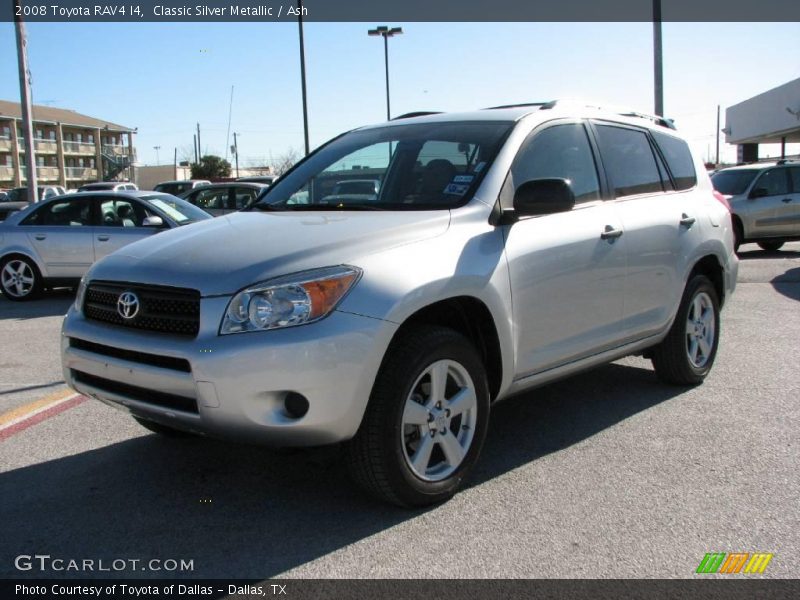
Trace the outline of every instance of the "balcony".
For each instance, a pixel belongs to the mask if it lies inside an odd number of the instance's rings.
[[[6,166],[0,166],[0,181],[14,181],[14,167]]]
[[[66,180],[98,180],[98,172],[96,168],[80,167],[65,167]]]
[[[63,144],[65,154],[70,154],[88,156],[94,156],[96,152],[96,147],[94,143],[88,142],[64,141]]]
[[[0,136],[0,150],[11,150],[13,145],[12,141],[10,137],[6,137]]]

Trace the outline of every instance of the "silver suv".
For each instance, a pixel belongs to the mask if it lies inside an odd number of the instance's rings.
[[[741,243],[756,242],[762,249],[773,252],[781,248],[785,242],[800,239],[800,162],[782,160],[776,162],[745,165],[720,170],[712,176],[712,185],[730,202],[735,236],[735,247],[737,251]]]
[[[610,110],[554,102],[457,114],[415,116],[348,132],[323,146],[286,173],[252,209],[171,231],[128,246],[98,262],[87,273],[63,325],[62,351],[65,380],[76,390],[131,413],[143,426],[161,433],[193,432],[239,440],[303,446],[346,442],[346,458],[356,482],[386,501],[408,506],[438,503],[455,493],[477,461],[487,431],[491,404],[511,395],[633,353],[651,356],[657,375],[666,382],[683,385],[701,384],[714,363],[720,332],[720,307],[734,289],[737,271],[730,212],[713,194],[708,176],[683,139],[661,119]],[[337,184],[355,170],[380,182],[378,197],[332,192]]]

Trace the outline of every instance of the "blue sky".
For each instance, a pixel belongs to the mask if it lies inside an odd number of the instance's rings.
[[[302,153],[303,139],[297,25],[287,23],[27,23],[34,103],[67,108],[139,129],[136,141],[140,163],[155,164],[157,144],[161,163],[171,163],[173,148],[188,156],[196,122],[201,122],[203,152],[225,155],[231,85],[234,89],[231,131],[239,132],[240,165],[262,163],[292,148]],[[393,115],[418,110],[457,111],[509,103],[579,97],[653,112],[652,25],[648,23],[386,23],[404,28],[404,34],[389,41]],[[702,155],[713,154],[717,103],[724,108],[800,76],[800,23],[667,23],[663,25],[665,109]],[[385,119],[383,41],[365,33],[375,23],[305,23],[310,136],[312,148],[347,129]],[[0,22],[0,99],[19,101],[19,91],[13,24]],[[722,159],[735,160],[735,147],[722,145]],[[775,146],[762,148],[762,154],[778,152]]]

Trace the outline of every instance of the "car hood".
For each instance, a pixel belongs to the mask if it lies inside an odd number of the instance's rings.
[[[363,212],[241,212],[163,232],[120,249],[95,264],[86,279],[152,284],[197,289],[205,296],[231,294],[247,286],[279,276],[309,269],[344,264],[358,265],[359,257],[441,235],[448,229],[450,218],[449,210],[435,211]]]

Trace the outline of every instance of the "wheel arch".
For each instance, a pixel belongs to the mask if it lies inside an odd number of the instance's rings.
[[[717,256],[710,254],[699,259],[694,265],[687,278],[687,284],[696,275],[704,275],[711,281],[717,294],[719,302],[720,308],[724,305],[725,299],[725,282],[724,269]]]
[[[393,336],[389,346],[390,348],[400,340],[406,332],[415,327],[426,325],[433,325],[447,327],[460,333],[466,337],[474,344],[484,363],[486,370],[491,400],[496,399],[501,388],[503,371],[501,345],[496,325],[491,312],[484,302],[473,296],[458,296],[437,301],[418,309],[404,320]]]

